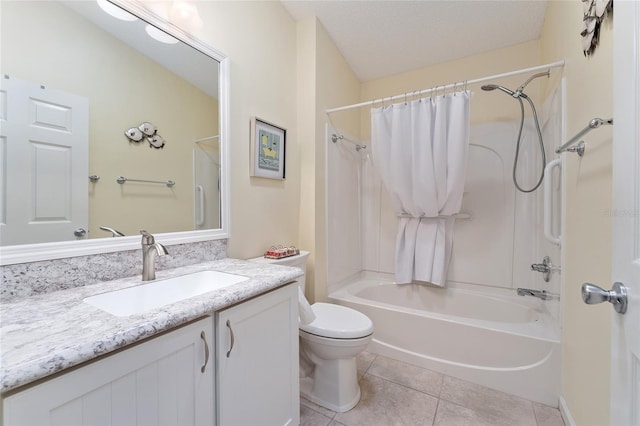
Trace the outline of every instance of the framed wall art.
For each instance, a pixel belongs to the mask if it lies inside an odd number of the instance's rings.
[[[277,126],[255,117],[251,118],[251,149],[250,174],[251,176],[281,180],[285,179],[286,132],[286,129]]]

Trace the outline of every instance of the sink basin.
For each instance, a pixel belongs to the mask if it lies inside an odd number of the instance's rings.
[[[202,271],[195,273],[157,281],[141,285],[85,298],[84,302],[116,316],[127,316],[140,313],[169,304],[173,303],[248,280],[248,277],[215,271]]]

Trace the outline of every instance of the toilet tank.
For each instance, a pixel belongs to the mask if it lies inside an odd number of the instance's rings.
[[[299,255],[291,256],[283,258],[277,259],[271,259],[263,257],[263,256],[255,258],[249,259],[247,260],[251,261],[263,263],[276,264],[287,266],[297,267],[303,270],[305,274],[297,280],[304,294],[305,289],[305,285],[306,267],[307,262],[310,252],[301,250]]]

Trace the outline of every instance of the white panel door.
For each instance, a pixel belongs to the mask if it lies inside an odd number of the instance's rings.
[[[208,349],[212,343],[213,321],[208,317],[120,352],[7,397],[4,401],[4,425],[68,425],[214,425],[214,377],[213,352]]]
[[[218,402],[217,410],[219,426],[270,426],[299,424],[299,405],[297,284],[291,284],[285,287],[216,313],[217,365],[216,373]]]
[[[613,168],[613,209],[611,213],[613,228],[613,248],[612,281],[624,283],[628,292],[628,305],[626,315],[612,314],[611,425],[640,425],[640,120],[640,2],[634,1],[615,3],[614,26],[614,99]]]
[[[89,103],[87,98],[53,89],[44,88],[36,84],[5,77],[0,80],[0,91],[3,101],[0,136],[1,146],[0,198],[2,203],[2,216],[0,224],[0,238],[3,245],[61,241],[86,238],[86,234],[78,236],[73,233],[77,228],[88,229],[88,153]]]

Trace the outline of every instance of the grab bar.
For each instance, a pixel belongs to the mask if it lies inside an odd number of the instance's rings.
[[[543,225],[544,235],[547,240],[552,243],[559,246],[561,245],[561,235],[555,236],[552,234],[551,225],[552,213],[551,209],[552,205],[553,185],[553,179],[552,170],[557,167],[560,171],[561,167],[561,159],[555,159],[547,164],[544,171],[545,180],[544,181],[544,200]]]
[[[348,138],[343,135],[338,135],[334,133],[331,137],[331,141],[335,144],[339,140],[343,140],[352,144],[356,146],[356,151],[359,151],[367,148],[367,145],[356,142]]]
[[[173,180],[161,181],[150,180],[132,179],[121,176],[119,176],[116,180],[116,182],[120,184],[124,184],[126,182],[130,182],[151,183],[163,184],[168,187],[172,187],[176,184]]]
[[[204,206],[204,189],[202,185],[196,185],[196,189],[199,195],[198,197],[199,207],[198,209],[199,213],[199,217],[197,221],[196,222],[196,226],[201,226],[203,225],[205,221]]]
[[[579,132],[572,138],[554,151],[558,154],[567,151],[577,152],[579,156],[582,156],[584,152],[584,143],[582,143],[576,147],[571,146],[577,141],[584,135],[593,129],[595,129],[605,124],[608,125],[613,125],[613,118],[606,120],[599,118],[593,118],[586,127]]]

